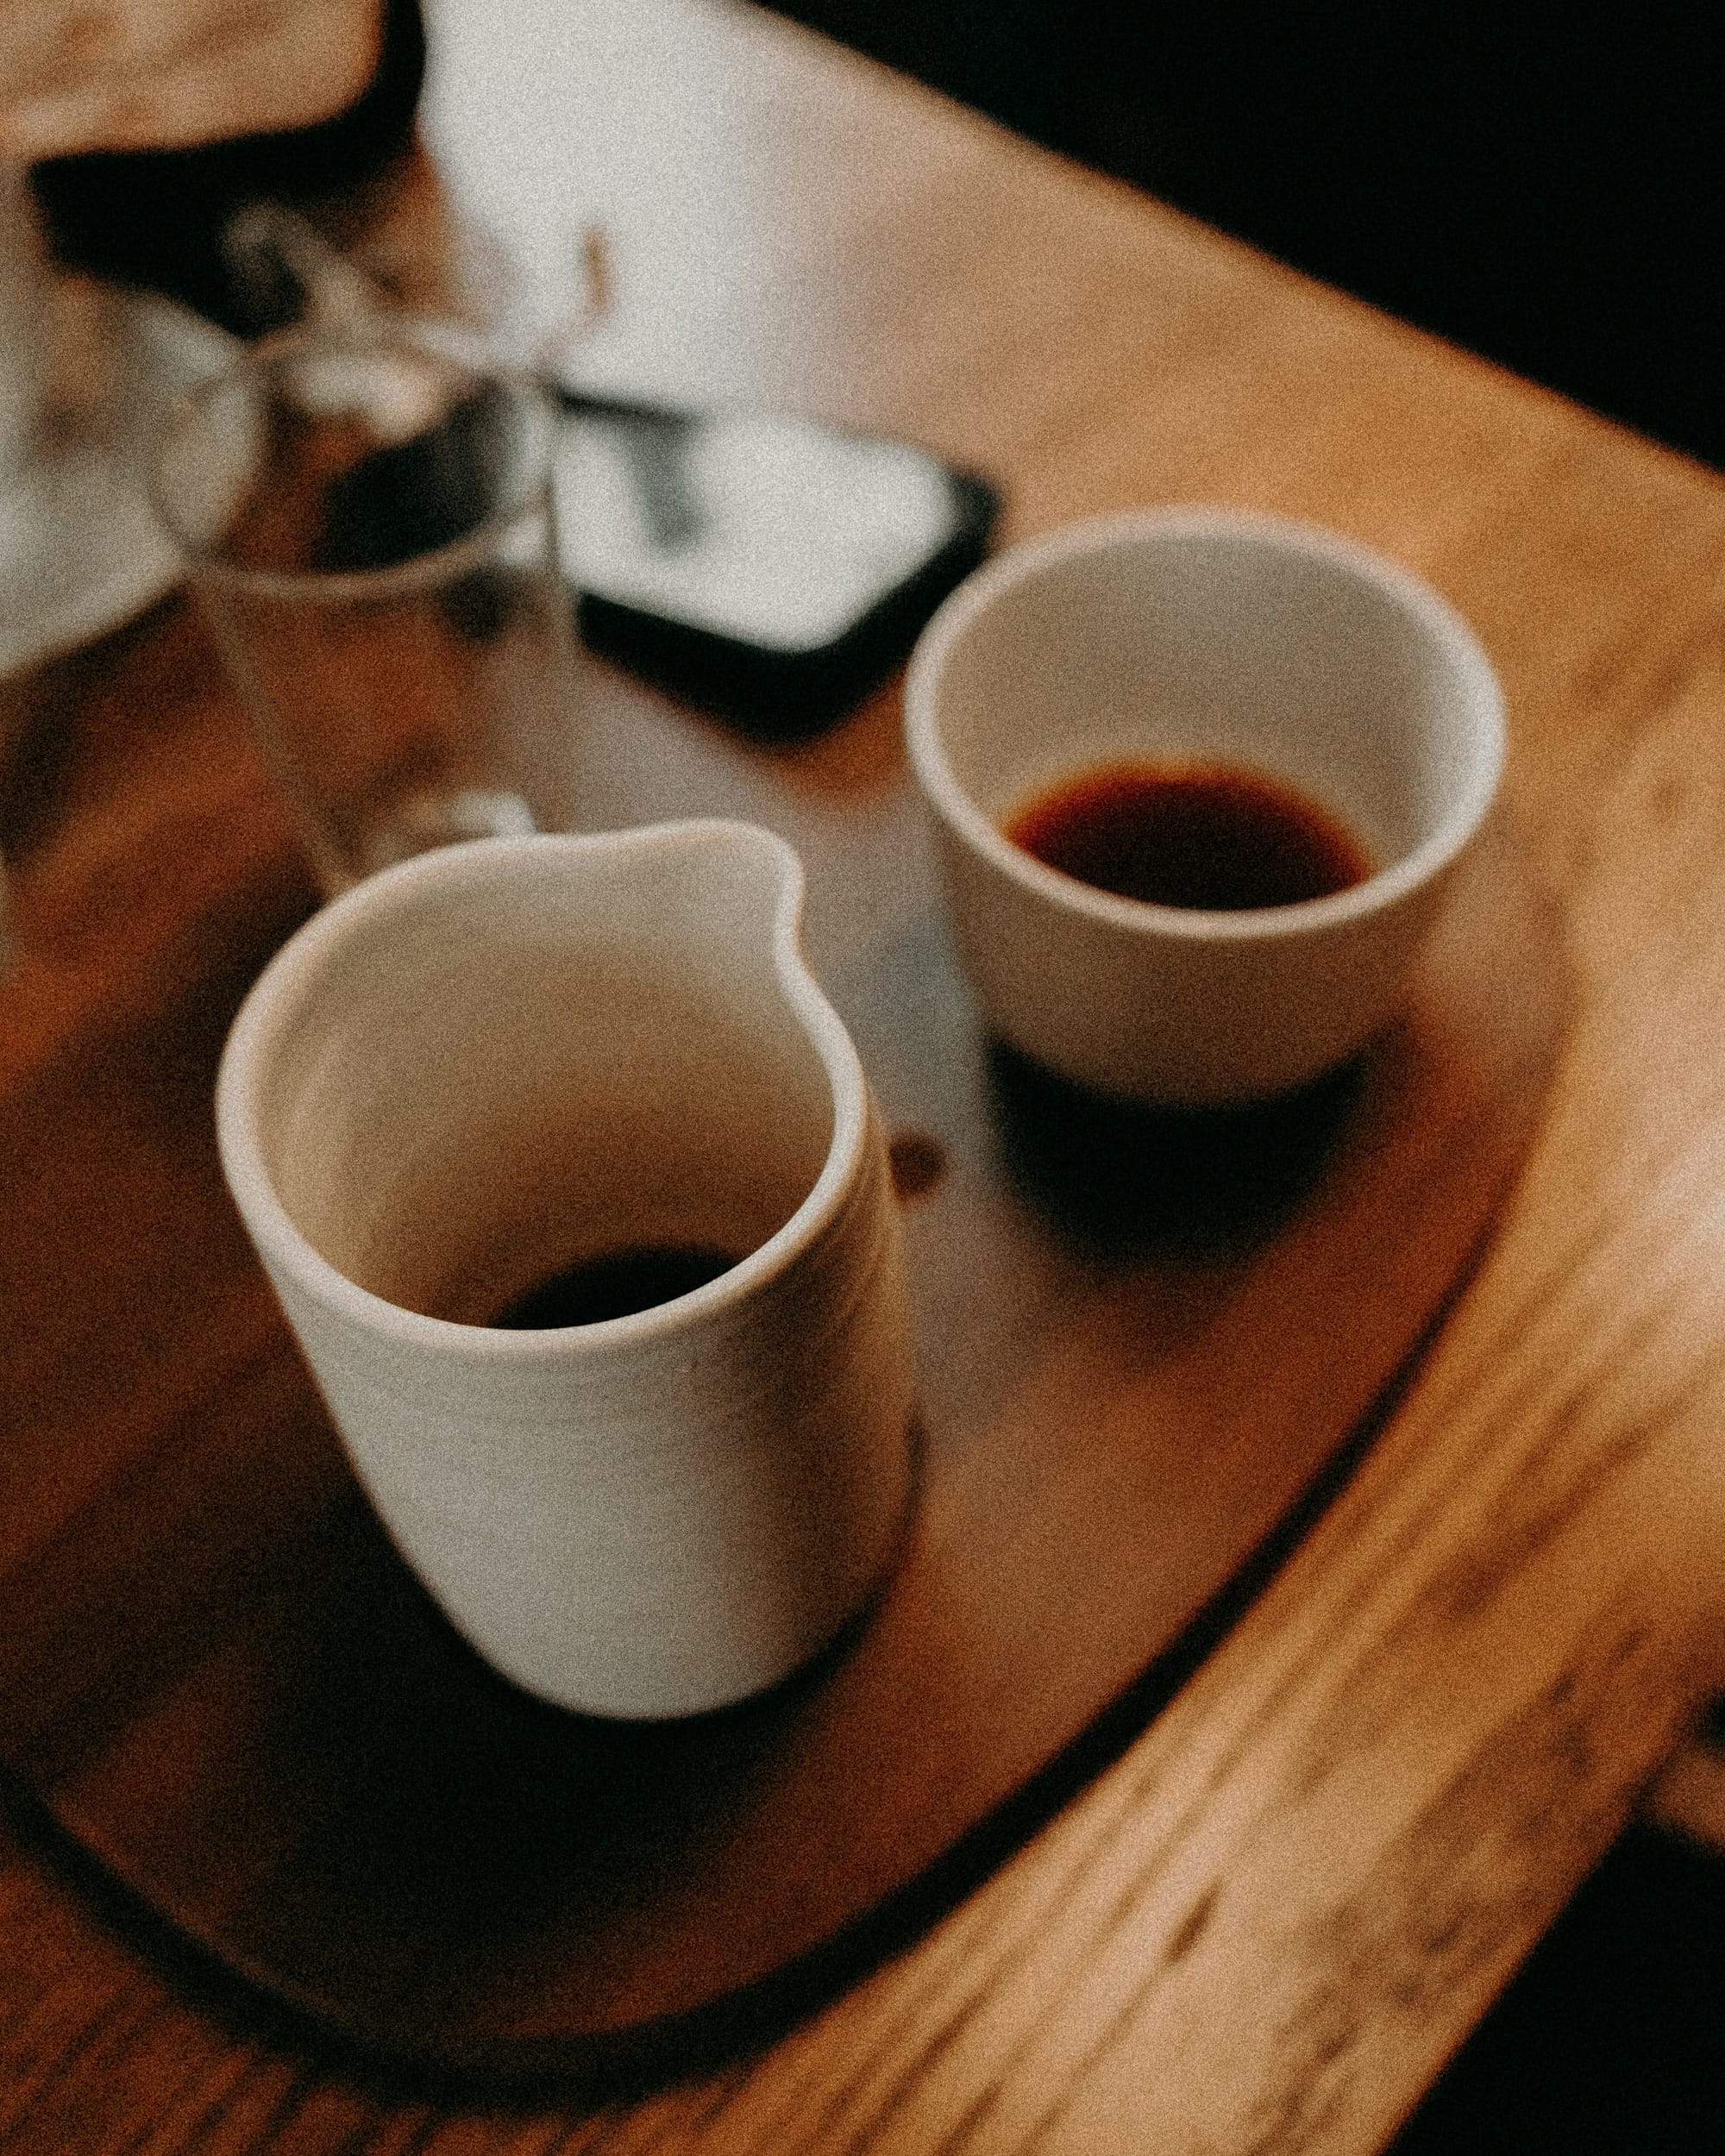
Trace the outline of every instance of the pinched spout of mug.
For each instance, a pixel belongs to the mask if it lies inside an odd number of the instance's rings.
[[[267,968],[237,1021],[219,1081],[219,1124],[229,1181],[366,1486],[398,1544],[466,1636],[509,1677],[560,1704],[605,1714],[663,1716],[717,1707],[765,1688],[812,1657],[867,1597],[891,1564],[908,1507],[911,1392],[902,1260],[882,1131],[853,1044],[800,956],[801,866],[784,842],[750,825],[712,820],[593,836],[492,841],[428,856],[366,882],[312,920]]]

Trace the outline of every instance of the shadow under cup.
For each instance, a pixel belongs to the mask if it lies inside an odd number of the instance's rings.
[[[301,931],[253,990],[224,1056],[218,1114],[229,1183],[377,1510],[448,1614],[504,1674],[562,1705],[634,1716],[700,1712],[762,1689],[818,1652],[880,1580],[896,1545],[908,1496],[910,1396],[900,1258],[882,1137],[853,1048],[794,951],[801,877],[788,848],[748,826],[709,824],[456,849],[367,882]],[[545,1276],[619,1250],[716,1250],[736,1262],[694,1291],[595,1324],[502,1331],[487,1321]]]
[[[573,821],[575,656],[570,596],[558,567],[551,484],[557,415],[536,385],[495,370],[470,339],[441,325],[384,322],[348,331],[298,329],[264,341],[226,372],[193,389],[169,420],[149,473],[157,509],[189,564],[195,590],[278,784],[291,803],[325,894],[411,855],[450,841],[568,828]]]

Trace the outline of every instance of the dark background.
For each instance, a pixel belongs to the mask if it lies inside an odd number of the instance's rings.
[[[1725,466],[1725,204],[1719,173],[1725,133],[1725,14],[1716,0],[1605,13],[1479,0],[1193,0],[1183,7],[1100,0],[777,0],[782,10],[982,109],[1035,139],[1129,179],[1308,271],[1716,465]]]

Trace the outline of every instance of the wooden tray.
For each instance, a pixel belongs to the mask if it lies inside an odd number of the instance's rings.
[[[1427,962],[1410,1018],[1358,1069],[1301,1098],[1241,1117],[1157,1119],[1101,1110],[1013,1063],[982,1038],[933,895],[924,822],[900,764],[895,700],[884,698],[819,746],[750,744],[597,668],[587,781],[595,824],[692,812],[751,815],[789,837],[809,867],[808,952],[856,1037],[898,1144],[919,1332],[925,1487],[906,1558],[877,1609],[823,1665],[752,1706],[686,1726],[624,1727],[561,1715],[515,1695],[457,1642],[394,1557],[357,1492],[219,1185],[207,1097],[224,1025],[252,974],[307,901],[291,866],[205,910],[226,924],[0,1103],[7,1267],[0,1336],[11,1392],[0,1505],[0,1760],[85,1852],[220,1963],[380,2056],[483,2077],[564,2074],[596,2088],[687,2070],[806,2013],[951,1906],[1132,1736],[1250,1597],[1345,1472],[1475,1256],[1534,1128],[1559,1031],[1562,968],[1557,928],[1500,823]]]

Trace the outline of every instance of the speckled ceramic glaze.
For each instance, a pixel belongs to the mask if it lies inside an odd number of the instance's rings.
[[[292,937],[254,986],[232,1030],[218,1079],[217,1123],[228,1182],[369,1495],[398,1545],[461,1631],[507,1677],[561,1706],[625,1717],[683,1714],[718,1707],[767,1687],[817,1652],[865,1599],[891,1564],[907,1507],[910,1386],[899,1232],[881,1129],[852,1043],[800,957],[800,865],[783,842],[748,824],[705,821],[612,834],[490,841],[428,855],[361,884]],[[485,1321],[536,1280],[608,1249],[717,1245],[737,1262],[693,1292],[633,1313],[561,1329],[506,1331]]]

